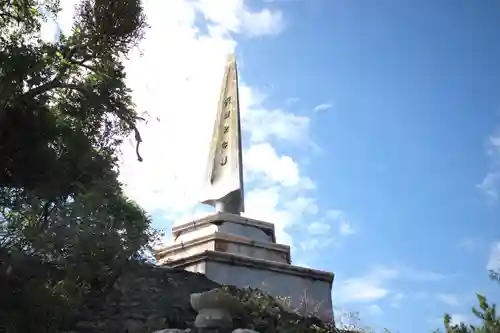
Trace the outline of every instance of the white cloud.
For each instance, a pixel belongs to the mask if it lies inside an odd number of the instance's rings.
[[[331,227],[328,223],[320,222],[312,222],[308,227],[308,232],[313,235],[323,235],[329,232],[331,228]]]
[[[439,281],[448,277],[434,272],[416,269],[400,265],[395,266],[375,266],[366,274],[362,276],[348,279],[342,282],[337,284],[336,290],[334,290],[334,296],[338,302],[344,303],[363,302],[371,302],[391,297],[389,300],[397,307],[405,295],[390,286],[390,282],[396,280],[405,280],[419,282],[424,282]]]
[[[495,242],[491,247],[491,249],[487,265],[487,270],[500,271],[500,242]]]
[[[500,172],[498,171],[493,171],[489,173],[485,176],[485,177],[480,184],[476,185],[476,187],[482,191],[485,195],[494,200],[498,200],[499,196],[498,190],[500,185]]]
[[[489,153],[492,154],[500,154],[500,130],[498,134],[497,132],[497,135],[494,135],[490,136],[489,141]]]
[[[331,108],[332,106],[332,104],[328,103],[323,103],[318,105],[313,109],[315,112],[327,110]]]
[[[381,307],[375,304],[371,304],[373,305],[369,305],[367,309],[368,309],[368,313],[373,316],[375,316],[379,315],[383,313]]]
[[[404,293],[397,293],[392,296],[390,305],[395,308],[397,308],[400,306],[400,302],[406,297]]]
[[[292,212],[282,208],[281,206],[283,198],[282,195],[282,188],[275,186],[274,187],[264,188],[259,188],[249,191],[246,196],[245,202],[247,214],[244,214],[253,218],[274,223],[275,227],[277,240],[286,244],[292,245],[292,238],[286,230],[286,228],[296,222],[297,216]]]
[[[339,298],[339,302],[355,301],[362,302],[368,302],[377,300],[386,297],[389,293],[391,291],[381,286],[378,281],[364,281],[361,279],[351,279],[346,281],[345,281],[341,287],[342,293]]]
[[[500,128],[496,130],[496,134],[490,136],[488,140],[488,145],[487,152],[491,159],[491,166],[489,171],[481,182],[475,186],[484,193],[488,198],[494,202],[498,201],[499,197],[500,183]]]
[[[161,124],[151,124],[144,128],[143,164],[135,163],[131,157],[132,151],[125,151],[125,163],[121,169],[122,177],[129,194],[149,209],[164,210],[172,218],[187,214],[197,202],[197,196],[206,162],[207,152],[217,105],[224,66],[228,54],[234,51],[238,41],[232,35],[238,33],[250,36],[277,34],[283,25],[281,12],[264,9],[259,12],[253,11],[242,1],[234,0],[223,2],[203,0],[194,2],[175,0],[162,2],[146,2],[145,7],[151,28],[141,46],[144,56],[136,56],[128,63],[129,83],[134,90],[134,99],[138,106],[161,118]],[[301,139],[308,138],[309,118],[296,116],[282,109],[270,110],[261,105],[266,96],[256,89],[243,83],[244,71],[240,70],[240,102],[242,117],[242,129],[250,134],[252,143],[244,152],[244,160],[246,183],[246,216],[264,220],[275,223],[278,241],[291,244],[292,240],[286,229],[307,213],[306,207],[301,211],[287,207],[290,202],[301,203],[308,198],[303,192],[315,187],[308,177],[301,175],[299,166],[291,156],[277,154],[275,144],[285,140],[300,143]],[[209,23],[207,34],[201,34],[194,24],[197,12],[202,14]],[[276,139],[275,143],[271,146],[270,139]]]
[[[211,207],[198,205],[198,195],[202,182],[224,68],[229,54],[235,51],[239,37],[272,36],[280,32],[285,25],[281,11],[268,9],[253,10],[242,0],[215,1],[211,0],[173,0],[165,1],[143,0],[143,6],[150,26],[142,42],[125,63],[127,72],[127,84],[133,91],[132,96],[139,112],[147,111],[151,119],[159,118],[161,120],[139,125],[143,141],[141,148],[142,163],[137,161],[132,138],[124,143],[120,178],[127,194],[149,212],[175,223],[184,222],[211,211]],[[313,145],[309,135],[310,118],[293,113],[280,106],[270,108],[264,105],[267,97],[265,93],[245,83],[244,66],[240,66],[240,104],[242,116],[242,129],[251,138],[245,145],[244,155],[246,211],[245,215],[274,223],[278,241],[294,246],[288,228],[309,216],[311,220],[322,220],[312,192],[316,186],[313,180],[304,174],[294,157],[280,153],[279,146],[285,142],[299,147]],[[63,33],[71,29],[74,6],[79,0],[61,0],[62,12],[58,22]],[[200,17],[205,19],[207,29],[202,31],[195,23],[203,22]],[[52,33],[54,27],[46,27],[47,35]],[[169,226],[159,226],[169,234]],[[238,62],[243,63],[245,58],[239,55]]]
[[[307,238],[300,241],[300,247],[302,250],[303,251],[310,251],[315,249],[319,247],[320,244],[319,239],[315,238]]]
[[[334,291],[334,296],[339,303],[356,302],[372,302],[384,298],[390,294],[391,290],[386,287],[385,284],[388,280],[396,279],[400,273],[394,269],[380,266],[374,268],[366,275],[361,277],[348,279],[344,281],[339,285],[337,287],[337,292]]]
[[[299,168],[292,158],[288,156],[278,156],[273,147],[268,143],[253,144],[245,153],[244,158],[245,167],[248,172],[250,179],[252,179],[252,173],[261,173],[271,180],[279,183],[284,186],[294,186],[298,185],[300,181]]]
[[[330,210],[326,213],[326,217],[331,220],[335,224],[338,226],[338,231],[341,236],[347,236],[355,234],[356,232],[352,222],[348,219],[347,215],[344,211],[340,210]]]
[[[298,116],[284,111],[280,109],[269,110],[256,103],[253,103],[248,105],[248,114],[245,113],[242,122],[242,128],[251,133],[251,141],[256,143],[266,141],[271,139],[284,140],[300,144],[309,143],[309,128],[310,118],[303,116]]]
[[[316,215],[318,212],[318,208],[313,198],[304,196],[298,196],[288,200],[284,203],[284,207],[289,211],[299,216],[306,215],[304,214],[311,215]],[[303,186],[302,183],[299,183],[299,186]]]
[[[349,221],[346,213],[340,210],[329,210],[313,222],[305,226],[303,235],[309,235],[301,239],[300,246],[302,250],[307,251],[333,245],[340,245],[345,238],[356,233],[352,223]]]
[[[436,296],[438,300],[447,305],[452,306],[459,306],[460,304],[458,297],[454,294],[444,293],[438,293]]]
[[[340,222],[340,234],[344,236],[349,235],[355,234],[356,232],[350,223],[344,220],[343,220],[341,221]]]
[[[223,1],[205,0],[201,0],[195,3],[197,7],[205,16],[205,18],[217,26],[225,28],[228,32],[239,33],[243,33],[251,37],[266,35],[273,35],[279,33],[283,29],[284,25],[283,17],[281,12],[265,8],[259,11],[253,11],[247,6],[243,0],[229,0]]]

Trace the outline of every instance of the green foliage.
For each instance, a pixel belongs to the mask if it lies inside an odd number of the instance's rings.
[[[63,293],[59,290],[61,285],[68,282],[59,271],[50,266],[44,266],[39,258],[33,257],[24,257],[20,254],[9,255],[3,250],[0,255],[1,268],[0,281],[2,285],[0,292],[0,332],[55,332],[62,323],[71,319],[72,307],[78,304],[81,295],[65,293],[67,297],[62,297]],[[4,273],[7,266],[8,275]]]
[[[117,161],[114,153],[124,136],[134,130],[138,143],[142,140],[135,124],[138,117],[131,102],[130,93],[124,82],[125,76],[124,68],[119,60],[137,43],[145,26],[145,20],[140,10],[139,1],[96,1],[86,0],[79,6],[73,35],[62,36],[58,42],[43,43],[33,30],[39,23],[38,15],[29,15],[33,6],[29,1],[19,1],[19,14],[12,14],[8,17],[18,17],[16,28],[12,30],[0,30],[0,61],[2,65],[0,93],[0,135],[2,163],[0,170],[0,184],[8,187],[23,188],[49,199],[77,194],[83,187],[89,186],[98,170],[112,170]],[[46,8],[57,8],[55,3]],[[101,18],[93,21],[93,16]]]
[[[0,326],[9,328],[8,332],[55,331],[67,319],[65,314],[91,293],[106,291],[119,275],[126,262],[137,257],[139,251],[149,244],[158,234],[150,228],[150,219],[143,210],[125,196],[118,180],[119,147],[124,137],[135,134],[137,158],[140,162],[139,145],[142,140],[136,125],[140,120],[125,82],[125,71],[122,60],[143,36],[146,22],[139,0],[83,0],[77,7],[72,33],[60,36],[59,40],[44,42],[40,36],[41,23],[57,17],[60,3],[56,0],[0,0],[0,253],[0,295],[1,305],[12,304],[7,316],[0,316]],[[46,274],[32,279],[26,269],[46,262],[56,266],[58,274]],[[28,266],[23,258],[27,257],[32,258]],[[28,312],[31,322],[26,321]]]
[[[500,317],[496,312],[496,304],[488,304],[486,297],[477,293],[478,304],[479,302],[479,308],[473,307],[472,310],[473,313],[482,323],[478,326],[462,323],[456,324],[452,324],[452,318],[449,314],[445,314],[444,319],[445,333],[500,333]],[[499,272],[490,271],[490,277],[493,281],[500,282],[499,276]],[[436,330],[435,333],[442,331]]]
[[[224,289],[240,300],[244,307],[235,320],[235,327],[252,329],[264,333],[324,333],[337,332],[334,323],[327,323],[315,317],[294,311],[286,306],[283,305],[282,301],[276,299],[261,290],[249,288],[243,289],[239,289],[233,286],[225,286]]]

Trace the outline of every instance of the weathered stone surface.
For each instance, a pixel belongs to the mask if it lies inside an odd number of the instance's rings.
[[[91,301],[92,305],[88,305],[78,313],[78,322],[73,330],[79,332],[108,333],[134,333],[153,332],[171,327],[178,329],[184,329],[192,327],[197,313],[190,305],[190,296],[193,292],[197,293],[210,290],[220,286],[201,274],[191,273],[183,270],[149,265],[136,265],[127,269],[125,274],[117,281],[110,292],[101,298]]]
[[[238,76],[235,56],[233,55],[229,58],[224,72],[224,76],[215,124],[209,151],[209,157],[206,172],[203,180],[204,184],[200,199],[201,202],[215,206],[217,211],[222,211],[237,214],[244,211],[243,188],[243,172],[240,115],[238,96]]]
[[[191,329],[184,329],[186,330],[180,329],[164,329],[162,330],[156,331],[153,333],[187,333],[191,332]]]
[[[208,308],[206,309],[201,309],[196,317],[194,325],[198,328],[232,328],[232,318],[230,314],[227,309]]]
[[[240,308],[240,303],[235,297],[224,291],[218,288],[205,292],[192,294],[190,299],[191,305],[195,310],[199,312],[195,321],[195,326],[198,328],[232,328],[232,322],[231,311],[234,311]]]
[[[233,333],[259,333],[259,332],[249,329],[244,329],[238,328],[240,329],[236,329],[231,332]]]
[[[195,293],[191,294],[190,299],[190,303],[194,310],[199,311],[206,308],[219,308],[233,311],[240,307],[240,303],[236,298],[225,291],[219,288],[215,288],[205,292],[199,293]]]

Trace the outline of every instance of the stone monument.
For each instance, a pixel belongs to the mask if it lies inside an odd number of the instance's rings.
[[[215,207],[215,213],[191,222],[173,226],[172,230],[173,242],[165,248],[156,251],[157,264],[184,269],[205,274],[210,279],[221,284],[258,288],[272,295],[289,298],[289,307],[314,315],[326,320],[333,320],[331,292],[334,277],[333,273],[291,265],[290,246],[276,243],[274,224],[249,218],[240,215],[244,210],[243,172],[241,134],[238,86],[238,76],[235,56],[231,55],[226,66],[210,148],[204,185],[200,201]]]
[[[232,55],[229,59],[224,73],[223,82],[209,153],[206,173],[204,178],[205,182],[201,202],[215,206],[216,211],[231,213],[238,215],[244,210],[242,156],[241,131],[240,120],[237,71],[235,55]]]

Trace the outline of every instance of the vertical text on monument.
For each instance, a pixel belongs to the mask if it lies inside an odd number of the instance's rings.
[[[241,136],[238,91],[238,81],[236,63],[233,55],[229,60],[224,72],[224,77],[221,92],[209,154],[209,158],[207,167],[206,182],[202,196],[202,202],[215,206],[215,202],[228,201],[230,196],[232,202],[236,197],[237,211],[242,212],[244,208],[243,199],[242,163],[241,148]]]

